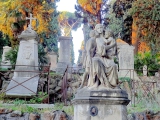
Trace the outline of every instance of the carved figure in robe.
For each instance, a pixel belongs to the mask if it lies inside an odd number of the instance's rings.
[[[85,71],[83,75],[82,82],[79,88],[82,88],[84,84],[84,82],[88,80],[88,85],[89,83],[91,80],[89,79],[92,79],[91,76],[89,78],[89,74],[91,74],[90,71],[91,71],[91,67],[92,61],[91,61],[94,55],[95,55],[96,45],[96,35],[95,30],[91,30],[89,36],[90,34],[90,38],[86,43],[86,48],[85,46],[86,55],[84,56],[83,65],[84,69],[85,67]]]
[[[113,49],[111,49],[116,47],[116,43],[111,34],[109,34],[104,37],[104,30],[103,25],[99,24],[97,24],[95,28],[96,33],[97,31],[98,37],[96,39],[96,53],[94,57],[92,59],[92,72],[90,76],[93,76],[93,81],[94,85],[90,85],[90,88],[95,88],[99,87],[108,88],[113,88],[117,86],[118,84],[118,75],[117,66],[114,62],[113,55]],[[107,38],[109,39],[106,39]]]

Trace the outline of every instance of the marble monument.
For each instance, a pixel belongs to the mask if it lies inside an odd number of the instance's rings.
[[[32,29],[31,22],[34,18],[33,19],[32,14],[30,14],[30,18],[26,18],[29,19],[30,19],[30,24],[29,24],[27,29],[22,32],[18,37],[20,41],[19,49],[18,53],[14,75],[10,83],[7,88],[6,93],[6,95],[11,96],[29,96],[36,95],[39,77],[38,73],[35,72],[36,71],[38,72],[38,36],[36,32]],[[33,72],[29,72],[29,71],[33,71]]]
[[[117,66],[114,62],[114,58],[116,54],[116,42],[114,38],[113,33],[112,31],[108,29],[104,32],[104,28],[102,24],[97,24],[95,28],[95,30],[91,31],[92,37],[87,41],[86,45],[89,46],[86,50],[86,55],[84,61],[83,61],[85,69],[85,73],[84,73],[83,77],[82,84],[75,95],[75,97],[73,101],[74,107],[74,119],[77,120],[127,120],[127,111],[126,107],[128,104],[130,100],[128,98],[128,94],[123,90],[119,88],[118,73]],[[83,82],[87,82],[86,81],[89,83],[85,86],[84,87]]]

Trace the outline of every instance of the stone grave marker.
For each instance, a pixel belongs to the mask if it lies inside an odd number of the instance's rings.
[[[4,46],[3,49],[2,60],[1,64],[1,68],[11,68],[11,64],[9,60],[6,60],[5,56],[8,51],[11,50],[11,47],[7,46]],[[8,65],[8,66],[7,67],[7,65]]]
[[[55,71],[57,66],[57,54],[56,53],[52,51],[53,52],[48,52],[47,55],[51,64],[50,69],[51,71]]]
[[[143,68],[143,76],[147,76],[147,65],[144,65]]]
[[[119,79],[121,77],[131,77],[129,78],[134,79],[139,80],[139,79],[136,72],[134,70],[134,47],[129,45],[130,44],[128,44],[124,42],[122,43],[117,43],[118,52],[119,66],[119,70],[118,75]]]
[[[38,37],[37,33],[33,30],[32,31],[31,20],[35,18],[32,18],[32,14],[30,14],[30,18],[27,19],[30,19],[30,24],[27,29],[22,32],[18,37],[20,40],[20,42],[18,54],[16,62],[16,65],[14,75],[10,83],[7,88],[6,93],[6,95],[11,96],[27,96],[36,95],[39,77],[38,73],[35,73],[34,71],[38,71]],[[16,71],[20,71],[21,72],[16,72]],[[27,72],[23,72],[25,71],[29,71]],[[33,72],[29,72],[30,71],[33,71]]]

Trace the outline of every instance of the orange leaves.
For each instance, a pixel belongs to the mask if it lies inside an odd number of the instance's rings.
[[[100,8],[101,5],[103,1],[101,0],[78,0],[78,4],[81,5],[82,8],[87,11],[90,12],[90,13],[95,15],[99,12]]]
[[[29,13],[32,13],[33,15],[33,17],[37,18],[38,24],[38,28],[37,26],[37,22],[35,21],[32,22],[33,27],[37,32],[39,34],[43,32],[49,32],[48,28],[49,26],[49,22],[51,21],[50,14],[53,13],[54,9],[50,7],[48,7],[48,3],[47,3],[44,1],[43,3],[38,0],[6,0],[5,2],[3,1],[1,2],[0,0],[0,31],[1,31],[5,34],[9,35],[10,39],[11,38],[15,37],[13,32],[15,31],[13,27],[13,24],[16,23],[24,26],[19,26],[17,27],[26,28],[26,24],[22,24],[19,22],[26,21],[26,19],[24,18],[28,17]],[[20,15],[18,16],[15,14],[20,13]],[[22,32],[20,31],[24,29],[19,29],[20,30],[19,33],[20,33]]]

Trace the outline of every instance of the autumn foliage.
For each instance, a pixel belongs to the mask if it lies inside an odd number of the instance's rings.
[[[99,11],[101,8],[102,0],[78,0],[78,4],[80,4],[83,9],[91,13],[92,14],[96,15]]]
[[[132,35],[135,40],[132,41],[134,42],[132,43],[136,42],[139,44],[139,48],[141,52],[142,48],[148,51],[148,45],[151,50],[151,51],[155,51],[155,52],[159,51],[160,39],[160,15],[159,11],[160,7],[159,6],[160,2],[156,0],[137,0],[133,2],[132,7],[130,11],[132,16],[134,19],[134,26],[132,28],[136,29]],[[136,36],[138,41],[136,41]]]
[[[37,33],[40,34],[44,32],[46,33],[50,32],[48,28],[49,22],[51,20],[50,15],[54,10],[53,8],[49,7],[48,3],[44,0],[5,0],[7,1],[0,0],[0,31],[4,32],[3,33],[3,34],[8,35],[12,43],[12,40],[17,38],[18,34],[20,34],[25,28],[26,30],[27,24],[30,22],[25,18],[30,16],[29,15],[31,12],[33,15],[37,20],[36,22],[35,19],[32,23],[33,29],[36,30]]]

